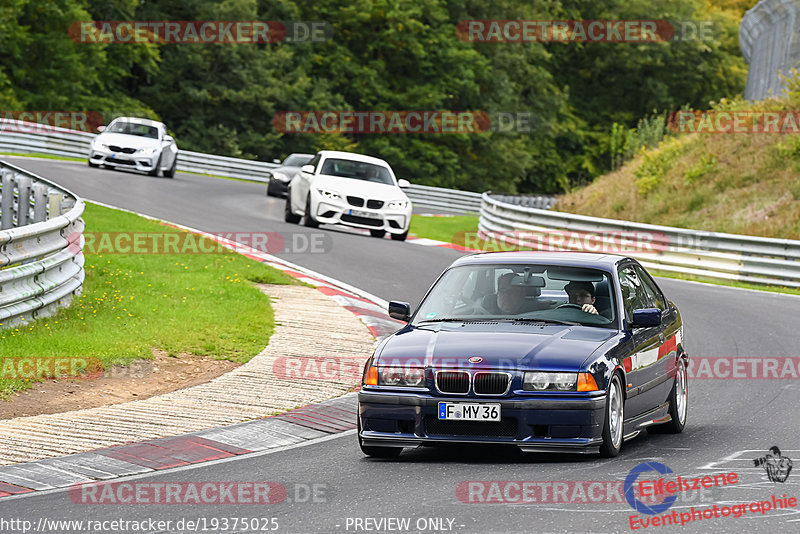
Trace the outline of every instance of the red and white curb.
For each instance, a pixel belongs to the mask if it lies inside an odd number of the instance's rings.
[[[356,392],[266,418],[179,436],[151,440],[39,461],[0,467],[0,498],[94,482],[240,456],[293,445],[356,429],[357,403]],[[317,288],[321,292],[356,315],[379,341],[397,330],[405,323],[389,318],[386,312],[388,302],[345,283],[225,238],[98,202],[93,203],[131,213],[206,237],[251,259],[265,263]]]

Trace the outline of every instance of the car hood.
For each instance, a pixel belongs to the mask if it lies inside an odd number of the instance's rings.
[[[96,137],[96,142],[108,145],[113,145],[122,147],[135,148],[160,147],[160,140],[132,135],[113,133],[101,133]]]
[[[408,200],[404,192],[396,185],[383,184],[361,180],[325,175],[318,175],[314,177],[313,186],[319,188],[328,189],[343,195],[353,195],[373,199],[386,201],[401,200]]]
[[[435,368],[468,368],[573,371],[578,373],[583,362],[602,345],[616,334],[616,330],[579,326],[546,325],[526,323],[465,323],[448,323],[408,326],[389,338],[382,346],[377,359],[377,365],[406,366],[429,366]],[[477,356],[483,360],[478,363],[470,363],[469,358]]]

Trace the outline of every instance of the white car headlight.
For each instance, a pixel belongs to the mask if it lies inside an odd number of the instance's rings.
[[[158,150],[157,147],[144,147],[146,148],[141,148],[137,150],[137,154],[144,155],[149,155],[153,154]]]
[[[276,180],[283,182],[287,182],[289,181],[289,177],[285,174],[278,172],[273,172],[272,175]]]
[[[396,201],[392,201],[388,202],[387,207],[389,209],[404,209],[408,206],[408,201],[404,200],[394,200]]]
[[[546,390],[567,391],[574,391],[576,386],[578,375],[574,373],[533,372],[525,372],[523,382],[523,389],[529,391],[542,391]]]
[[[332,191],[318,188],[317,190],[319,193],[324,199],[333,200],[341,199],[341,195],[339,193]]]

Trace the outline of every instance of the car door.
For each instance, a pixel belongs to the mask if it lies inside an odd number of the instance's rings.
[[[660,374],[661,383],[654,386],[659,392],[657,398],[662,397],[666,401],[670,392],[675,374],[673,362],[675,361],[680,326],[677,309],[669,303],[652,277],[639,265],[633,266],[646,292],[655,307],[661,310],[661,325],[659,333],[658,370]]]
[[[648,411],[667,400],[661,397],[661,386],[664,380],[665,366],[659,360],[659,351],[662,344],[663,325],[654,327],[632,327],[633,310],[657,307],[646,289],[641,277],[634,264],[626,264],[619,268],[619,280],[622,293],[626,327],[631,333],[629,353],[624,359],[623,366],[626,372],[627,385],[626,417],[639,415]]]

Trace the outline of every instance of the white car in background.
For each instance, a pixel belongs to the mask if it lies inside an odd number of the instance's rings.
[[[381,159],[353,153],[334,151],[319,151],[308,164],[303,166],[290,182],[285,207],[285,222],[298,223],[303,219],[305,226],[316,227],[320,224],[338,224],[359,228],[368,229],[373,237],[382,237],[388,232],[393,240],[405,240],[408,234],[412,210],[412,204],[401,188],[410,185],[406,180],[397,180],[389,164]]]
[[[173,178],[176,170],[178,149],[174,139],[167,132],[166,126],[160,122],[140,118],[120,117],[115,119],[106,127],[100,126],[97,131],[102,132],[92,140],[89,153],[88,166],[95,167],[101,165],[112,168],[119,167],[145,172],[156,177],[162,172],[165,177]]]

